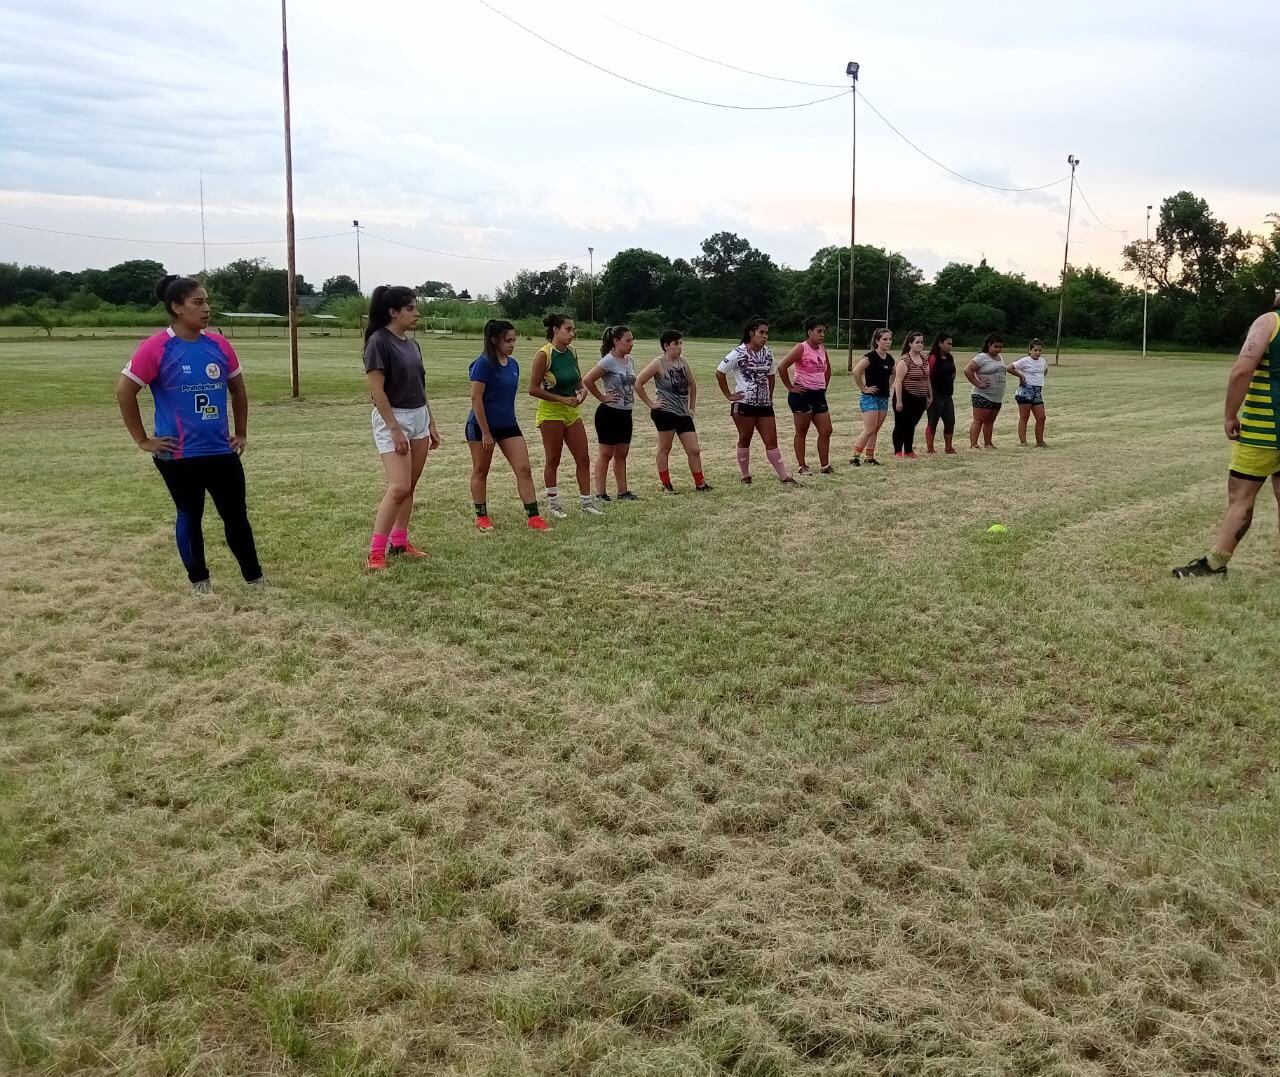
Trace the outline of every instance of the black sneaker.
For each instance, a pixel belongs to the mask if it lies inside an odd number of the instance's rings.
[[[1225,564],[1221,568],[1215,569],[1210,566],[1206,557],[1202,557],[1182,566],[1172,569],[1172,576],[1180,579],[1196,577],[1226,577],[1228,573],[1228,568]]]
[[[641,500],[640,496],[629,490],[628,490],[617,495],[617,500],[621,502],[624,501],[637,501]]]
[[[605,492],[595,495],[595,499],[598,501],[608,503],[614,500]]]
[[[753,480],[752,476],[748,475],[744,476],[740,480],[742,484],[748,485],[752,484]]]
[[[672,484],[668,483],[660,485],[663,491],[668,494],[676,494],[677,492]]]
[[[788,476],[779,480],[781,484],[787,485],[799,488],[803,488],[805,484],[798,481],[794,476],[788,475]]]
[[[696,492],[711,492],[714,488],[709,484],[704,482],[703,484],[699,485],[695,488]]]
[[[865,460],[865,464],[869,466],[883,466],[879,460],[873,457],[869,457]]]
[[[854,467],[860,467],[862,463],[861,456],[852,456],[849,461],[850,465]]]
[[[834,474],[834,468],[830,465],[821,468],[821,474],[830,476]]]

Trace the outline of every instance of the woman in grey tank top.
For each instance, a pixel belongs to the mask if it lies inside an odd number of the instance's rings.
[[[669,455],[674,439],[678,436],[687,455],[696,490],[702,492],[711,491],[702,470],[700,448],[693,417],[696,405],[697,387],[692,372],[682,357],[683,339],[678,331],[668,330],[662,334],[660,341],[664,353],[646,365],[635,381],[635,395],[648,407],[658,433],[657,468],[663,491],[675,494],[669,471]],[[652,400],[644,388],[652,380],[658,399]]]
[[[978,448],[980,434],[983,438],[985,447],[994,449],[993,432],[994,423],[1002,406],[1007,380],[1007,369],[1001,355],[1005,341],[1002,335],[993,332],[985,339],[982,351],[972,359],[963,371],[965,378],[975,387],[971,396],[972,418],[969,435],[970,447],[974,449]]]

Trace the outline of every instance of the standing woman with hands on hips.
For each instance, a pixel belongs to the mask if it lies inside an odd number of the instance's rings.
[[[855,437],[850,463],[855,466],[880,464],[875,455],[878,436],[887,416],[895,363],[889,352],[893,338],[892,330],[883,327],[873,333],[872,348],[854,367],[853,375],[860,392],[860,407],[863,425],[861,433]]]
[[[778,374],[788,391],[788,406],[792,413],[795,430],[793,446],[798,466],[798,475],[810,474],[806,461],[807,434],[811,424],[817,429],[817,447],[821,474],[833,474],[829,459],[832,425],[826,393],[831,377],[831,368],[824,343],[826,328],[824,321],[817,317],[808,317],[804,324],[806,339],[793,347],[779,365]]]
[[[434,417],[430,414],[425,387],[425,368],[420,346],[409,334],[417,325],[418,315],[414,290],[403,286],[377,286],[371,295],[363,358],[373,409],[371,417],[375,444],[382,459],[387,488],[376,512],[366,568],[371,571],[386,570],[388,555],[417,559],[427,556],[408,541],[408,529],[414,506],[414,494],[430,449],[439,448],[440,441]]]
[[[470,484],[478,531],[488,533],[494,529],[487,507],[487,480],[495,448],[500,449],[515,474],[518,490],[526,512],[528,528],[543,532],[549,527],[539,513],[526,441],[516,419],[515,402],[519,384],[519,365],[513,355],[517,337],[515,328],[510,321],[490,319],[483,328],[484,350],[469,368],[471,408],[465,427],[465,435],[472,461]]]
[[[202,521],[207,491],[223,521],[226,540],[238,563],[244,580],[253,588],[266,586],[247,513],[245,475],[240,459],[247,441],[248,399],[238,358],[230,343],[219,334],[206,332],[211,312],[206,289],[195,280],[171,275],[157,282],[155,293],[170,318],[170,327],[144,340],[122,372],[115,393],[125,427],[141,451],[150,453],[176,505],[176,543],[195,595],[209,595],[212,589],[203,540]],[[137,399],[143,385],[150,388],[154,401],[154,436],[146,435]],[[228,429],[228,401],[235,420],[234,434]]]
[[[600,348],[602,358],[587,372],[582,385],[601,402],[595,413],[595,426],[598,444],[598,454],[593,476],[597,500],[608,502],[607,479],[611,463],[615,479],[618,501],[636,501],[640,498],[629,489],[626,465],[633,433],[633,413],[636,377],[635,369],[630,356],[634,346],[634,336],[626,325],[606,327]]]
[[[750,446],[754,434],[758,432],[765,446],[767,459],[782,483],[800,485],[789,474],[777,445],[776,421],[772,400],[775,377],[774,357],[767,345],[769,328],[766,319],[754,318],[747,322],[739,345],[732,350],[717,367],[716,378],[722,393],[731,404],[731,416],[738,433],[736,454],[743,484],[751,484]],[[731,373],[735,378],[734,390],[730,390],[727,378]]]
[[[685,451],[697,492],[709,492],[713,488],[705,482],[699,442],[694,421],[697,398],[696,380],[682,355],[683,342],[681,332],[667,329],[660,337],[661,355],[652,361],[640,372],[635,385],[635,393],[648,408],[657,431],[658,446],[655,462],[663,492],[675,494],[669,470],[669,457],[673,442],[678,436]],[[646,394],[645,385],[652,379],[658,398],[656,402]]]
[[[1046,420],[1043,393],[1048,364],[1043,357],[1043,342],[1037,338],[1030,341],[1027,354],[1010,365],[1008,371],[1020,380],[1020,387],[1014,394],[1019,410],[1018,435],[1020,444],[1026,446],[1028,420],[1033,416],[1035,421],[1035,443],[1037,447],[1047,447],[1044,437]]]
[[[977,449],[981,434],[986,448],[996,448],[993,439],[993,427],[1002,405],[1007,379],[1007,370],[1001,356],[1005,340],[1001,334],[993,333],[985,339],[982,351],[971,360],[964,370],[964,376],[974,387],[971,399],[973,414],[969,435],[970,448]]]
[[[544,319],[547,343],[534,355],[528,393],[539,401],[535,417],[544,445],[544,480],[550,514],[557,519],[565,519],[568,515],[561,504],[558,487],[558,471],[563,449],[567,445],[574,460],[582,513],[589,515],[604,515],[591,495],[589,447],[579,408],[588,393],[583,385],[577,356],[572,346],[576,333],[574,322],[564,314],[551,314]]]
[[[955,426],[954,391],[956,367],[952,352],[953,342],[951,333],[943,332],[937,335],[928,356],[928,366],[932,397],[927,411],[926,442],[928,453],[935,453],[935,437],[940,424],[943,429],[946,454],[955,454],[953,439]]]

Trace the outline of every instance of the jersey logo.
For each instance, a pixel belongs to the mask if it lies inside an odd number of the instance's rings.
[[[206,393],[198,393],[194,399],[194,408],[196,413],[204,420],[215,420],[219,418],[219,408],[211,403],[211,399]]]
[[[215,379],[220,377],[221,373],[220,367],[217,363],[211,362],[206,367],[206,376]]]

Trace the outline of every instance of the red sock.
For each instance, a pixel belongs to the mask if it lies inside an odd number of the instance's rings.
[[[696,486],[701,486],[705,484],[705,477],[703,472],[699,471],[692,471],[693,477]]]
[[[658,472],[660,481],[663,486],[667,486],[671,485],[670,473],[669,470],[661,470]]]
[[[407,529],[393,529],[389,537],[391,546],[403,549],[407,544],[408,540],[407,535]]]

